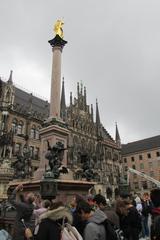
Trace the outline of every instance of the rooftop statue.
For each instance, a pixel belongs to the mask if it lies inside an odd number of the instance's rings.
[[[57,20],[54,26],[54,32],[55,34],[60,36],[62,39],[64,37],[63,32],[62,25],[63,27],[64,23],[62,20]]]

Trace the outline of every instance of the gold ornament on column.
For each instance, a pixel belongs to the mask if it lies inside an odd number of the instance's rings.
[[[61,20],[57,20],[54,26],[54,32],[57,36],[58,34],[63,40],[64,34],[63,36],[63,31],[62,27],[64,24],[65,23]]]

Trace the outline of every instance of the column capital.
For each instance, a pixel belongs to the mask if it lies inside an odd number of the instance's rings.
[[[66,43],[67,45],[67,41],[63,40],[59,35],[56,35],[54,38],[48,41],[52,47],[56,47],[54,46],[59,47],[63,48],[65,45]]]

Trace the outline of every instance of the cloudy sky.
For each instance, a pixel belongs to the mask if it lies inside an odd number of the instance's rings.
[[[75,96],[76,92],[76,83],[81,80],[87,88],[87,98],[89,104],[95,104],[96,97],[98,100],[101,120],[108,131],[114,138],[115,132],[115,122],[117,122],[122,141],[124,143],[160,134],[160,112],[159,108],[160,88],[160,0],[154,0],[57,0],[0,0],[0,74],[4,79],[8,78],[9,72],[12,68],[14,83],[49,100],[50,90],[51,65],[52,52],[48,42],[53,36],[53,24],[59,18],[63,18],[65,23],[64,28],[65,40],[69,41],[65,47],[63,52],[62,75],[65,79],[66,94],[67,102],[69,101],[69,94],[71,90]]]

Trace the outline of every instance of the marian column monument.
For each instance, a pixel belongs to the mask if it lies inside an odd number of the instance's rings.
[[[54,38],[48,41],[52,48],[52,65],[51,84],[50,105],[50,109],[49,118],[44,122],[43,127],[40,131],[41,141],[41,156],[39,169],[35,172],[35,178],[37,179],[41,179],[44,174],[45,170],[50,164],[50,163],[46,158],[46,154],[47,150],[53,146],[58,142],[62,143],[64,147],[64,149],[67,149],[67,140],[69,133],[69,132],[65,123],[60,117],[60,104],[61,82],[61,65],[62,51],[64,47],[67,42],[62,38],[64,37],[63,32],[62,26],[64,25],[64,22],[60,20],[57,20],[54,26],[54,30],[55,36]],[[67,165],[67,152],[65,151],[64,150],[63,165]]]
[[[64,23],[58,19],[54,27],[55,37],[48,41],[52,48],[52,64],[51,85],[50,106],[50,110],[49,117],[44,122],[40,131],[41,146],[40,147],[40,161],[39,168],[35,171],[32,179],[23,181],[24,190],[29,191],[40,191],[43,198],[52,198],[58,196],[62,201],[66,202],[69,196],[73,196],[73,193],[82,194],[86,195],[89,189],[94,186],[94,182],[83,180],[75,180],[73,174],[72,170],[67,168],[67,153],[69,142],[69,136],[71,133],[65,121],[61,117],[60,110],[61,100],[60,102],[61,84],[61,64],[62,52],[64,47],[67,42],[63,38],[63,31],[62,27]],[[11,189],[20,182],[13,182],[9,184]]]

